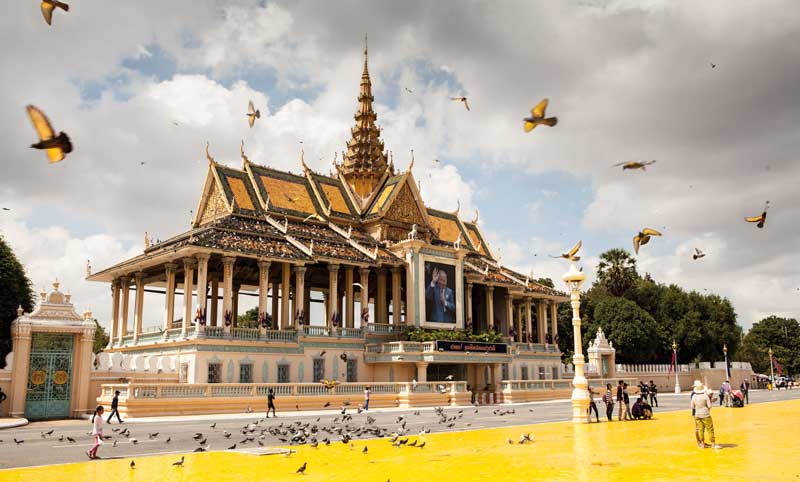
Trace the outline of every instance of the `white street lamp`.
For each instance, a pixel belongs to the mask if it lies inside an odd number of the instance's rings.
[[[675,379],[674,394],[681,394],[681,388],[679,383],[678,372],[677,349],[677,345],[673,339],[672,350],[673,348],[673,357],[675,365]]]
[[[771,372],[770,378],[770,382],[774,389],[774,381],[773,360],[773,352],[771,348],[768,351],[769,356],[770,368],[770,374]]]
[[[584,373],[584,366],[585,362],[582,350],[580,307],[580,289],[585,279],[584,273],[577,268],[575,264],[571,263],[570,269],[562,278],[570,290],[570,301],[573,314],[572,322],[573,328],[574,348],[573,363],[574,367],[573,390],[571,400],[573,411],[573,423],[588,423],[589,419],[588,411],[590,402],[588,390],[588,382]]]

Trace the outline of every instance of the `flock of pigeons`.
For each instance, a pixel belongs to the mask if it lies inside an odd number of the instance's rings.
[[[313,421],[288,421],[270,425],[264,417],[240,427],[236,436],[232,432],[217,427],[217,422],[210,424],[210,432],[195,432],[190,438],[199,445],[192,451],[197,453],[211,450],[212,441],[226,446],[225,450],[234,450],[250,445],[265,447],[271,442],[289,446],[284,455],[288,457],[298,453],[290,447],[305,446],[317,449],[336,443],[344,444],[355,450],[354,439],[385,439],[396,449],[410,448],[424,449],[428,443],[425,437],[433,428],[424,426],[418,431],[411,428],[413,418],[421,415],[421,411],[415,411],[408,415],[398,415],[389,427],[376,425],[376,419],[360,408],[350,410],[345,404],[339,414],[328,423],[323,422],[319,416]],[[479,414],[478,406],[469,409],[447,410],[441,407],[434,408],[437,426],[442,430],[455,428],[458,423],[465,428],[472,427],[465,410],[472,411],[473,417]],[[104,435],[103,439],[111,441],[111,447],[115,449],[120,440],[136,445],[140,442],[127,427],[112,429],[113,435]],[[534,443],[534,436],[529,433],[522,433],[517,441],[509,438],[507,443],[523,445]],[[163,444],[170,444],[173,438],[158,432],[151,432],[146,434],[149,441],[163,440]],[[502,417],[516,414],[516,409],[492,409],[493,416]],[[55,429],[40,433],[42,439],[54,438]],[[61,434],[55,440],[76,443],[74,438]],[[308,462],[304,462],[295,472],[302,475],[308,468]],[[176,467],[184,467],[185,455],[171,464]],[[368,446],[364,445],[359,452],[369,454]],[[129,465],[132,470],[136,468],[136,461],[131,459]],[[15,445],[21,445],[26,441],[14,438]],[[363,419],[356,422],[353,415]]]

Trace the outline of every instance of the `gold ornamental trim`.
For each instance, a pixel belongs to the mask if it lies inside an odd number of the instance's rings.
[[[58,385],[62,385],[68,382],[69,376],[67,372],[62,370],[59,370],[54,373],[53,379],[54,383]]]
[[[41,385],[45,383],[46,377],[46,372],[42,370],[36,370],[31,373],[30,380],[33,385]]]

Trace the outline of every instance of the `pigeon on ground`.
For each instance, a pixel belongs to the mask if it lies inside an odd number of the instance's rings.
[[[131,460],[130,467],[131,469],[135,469],[135,461]]]
[[[182,467],[184,464],[184,456],[182,456],[180,460],[172,463],[173,466],[177,466]]]
[[[76,440],[68,436],[66,437],[68,441],[68,442],[72,443],[76,443]]]
[[[304,462],[304,463],[301,467],[296,470],[296,473],[300,474],[304,474],[304,473],[306,470],[307,466],[307,462]]]

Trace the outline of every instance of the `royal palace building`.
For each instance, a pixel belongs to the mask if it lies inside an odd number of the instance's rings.
[[[329,176],[313,171],[301,160],[302,173],[284,172],[249,161],[243,150],[240,170],[216,162],[211,158],[191,227],[187,232],[146,246],[143,254],[87,276],[89,280],[111,284],[113,296],[111,339],[106,354],[172,357],[181,383],[306,383],[329,379],[344,382],[418,382],[455,379],[466,382],[471,391],[495,391],[500,380],[547,380],[560,378],[560,354],[555,343],[557,305],[569,300],[566,296],[500,264],[493,255],[475,218],[468,222],[457,212],[446,212],[426,207],[411,169],[397,171],[377,128],[366,51],[355,122],[343,157]],[[158,331],[143,331],[144,291],[163,293],[163,320]],[[239,300],[244,296],[258,297],[258,321],[239,327]],[[454,330],[463,335],[437,340],[435,330]],[[480,333],[489,333],[482,342],[475,341]],[[183,306],[176,306],[176,294],[181,295]]]

